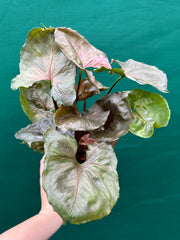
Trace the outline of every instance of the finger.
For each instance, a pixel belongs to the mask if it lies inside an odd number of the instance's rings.
[[[42,174],[44,167],[44,159],[45,155],[44,154],[40,162],[40,176],[41,178]]]

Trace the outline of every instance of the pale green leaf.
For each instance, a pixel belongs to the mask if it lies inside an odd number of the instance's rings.
[[[135,61],[131,59],[130,59],[125,62],[122,62],[118,60],[113,60],[116,62],[121,66],[124,71],[126,77],[139,83],[140,84],[149,84],[153,86],[162,92],[168,92],[167,89],[167,77],[165,73],[161,70],[160,71],[157,67],[148,65],[140,62]]]
[[[170,116],[170,110],[166,100],[160,95],[156,93],[148,92],[140,89],[136,89],[131,91],[128,97],[131,107],[133,111],[134,120],[130,126],[130,132],[140,137],[147,138],[152,136],[154,132],[154,128],[159,128],[167,126]]]

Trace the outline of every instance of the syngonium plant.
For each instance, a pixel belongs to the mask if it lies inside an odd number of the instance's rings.
[[[131,59],[124,62],[114,60],[110,63],[105,53],[92,46],[85,38],[76,31],[65,27],[33,28],[29,33],[21,51],[20,62],[20,73],[12,81],[11,86],[12,90],[20,89],[20,100],[24,112],[33,123],[22,129],[15,134],[16,138],[21,140],[34,150],[45,153],[42,181],[49,202],[57,213],[61,216],[64,222],[68,221],[74,224],[79,224],[101,218],[109,214],[119,195],[119,184],[117,170],[117,159],[112,146],[122,136],[129,132],[143,138],[148,138],[152,136],[155,128],[165,127],[168,123],[170,116],[170,111],[166,100],[159,94],[139,89],[110,93],[119,80],[126,77],[140,84],[150,84],[162,92],[167,92],[167,78],[165,73],[157,68]],[[118,78],[109,89],[94,78],[93,72],[107,71],[107,74],[117,74]],[[86,110],[86,102],[88,98],[107,90],[106,94],[94,103],[90,108]],[[83,112],[78,109],[78,101],[83,101]],[[82,80],[82,72],[86,76]],[[76,86],[76,75],[78,83]],[[114,63],[115,67],[110,66]]]

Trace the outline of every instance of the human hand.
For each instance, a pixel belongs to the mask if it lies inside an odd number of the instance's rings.
[[[50,205],[48,201],[47,196],[42,186],[42,174],[44,166],[43,162],[44,158],[44,155],[40,163],[40,181],[41,203],[41,209],[39,213],[23,222],[8,230],[0,235],[0,240],[16,240],[14,239],[23,240],[42,240],[49,239],[61,226],[63,222],[62,218],[54,211],[52,206]]]
[[[48,212],[53,211],[53,207],[49,204],[46,193],[43,188],[42,185],[42,175],[44,167],[44,159],[45,155],[44,155],[41,160],[40,163],[40,186],[41,202],[41,208],[40,213]]]

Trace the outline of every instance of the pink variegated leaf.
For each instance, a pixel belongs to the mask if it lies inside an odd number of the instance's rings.
[[[39,28],[35,28],[29,32],[26,42],[22,48],[21,53],[20,70],[20,74],[15,77],[12,81],[11,86],[12,89],[15,90],[20,87],[25,87],[27,88],[31,86],[36,82],[42,80],[50,80],[52,85],[51,94],[54,99],[60,104],[68,105],[72,105],[76,97],[75,88],[76,68],[74,64],[68,59],[64,55],[57,45],[54,40],[54,28],[44,29]]]
[[[96,142],[96,140],[92,138],[89,138],[89,134],[84,134],[86,135],[82,136],[79,142],[80,145],[84,145],[85,146],[89,144],[94,144],[92,143]]]
[[[103,66],[107,68],[111,68],[111,66],[107,57],[106,54],[96,48],[92,45],[81,35],[76,31],[69,28],[64,27],[60,27],[55,29],[55,40],[63,53],[69,59],[76,64],[79,68],[84,69],[88,67],[92,67],[97,68]]]

